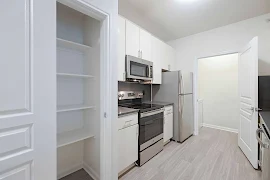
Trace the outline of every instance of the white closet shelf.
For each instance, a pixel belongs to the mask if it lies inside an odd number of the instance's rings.
[[[88,129],[78,129],[76,130],[70,131],[58,134],[57,135],[57,147],[61,147],[64,146],[80,141],[93,137],[95,136],[91,134],[90,134]]]
[[[71,49],[82,51],[87,51],[91,49],[92,49],[92,47],[82,44],[66,40],[59,38],[57,38],[57,45],[58,47],[62,47],[66,48]]]
[[[68,105],[66,106],[58,106],[57,108],[57,112],[63,112],[74,111],[81,110],[92,109],[96,108],[94,106],[84,105]]]
[[[90,75],[78,74],[64,73],[57,73],[57,76],[70,77],[86,78],[94,78],[94,76]]]

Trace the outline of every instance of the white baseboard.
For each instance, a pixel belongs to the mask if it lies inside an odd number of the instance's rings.
[[[95,180],[100,180],[100,177],[97,172],[92,169],[88,164],[84,163],[83,162],[83,167],[86,172]]]
[[[220,126],[212,125],[204,123],[203,122],[203,127],[206,127],[216,129],[222,130],[235,133],[238,133],[238,129],[234,129]]]
[[[58,179],[62,178],[79,170],[83,168],[83,164],[81,163],[76,165],[75,165],[72,167],[71,168],[59,173],[57,176]]]

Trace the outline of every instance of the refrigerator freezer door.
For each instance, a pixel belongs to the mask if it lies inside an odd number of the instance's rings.
[[[187,72],[179,71],[179,94],[192,94],[193,92],[193,73],[191,72]]]
[[[193,107],[193,94],[190,94],[186,95],[179,95],[179,120],[178,118],[179,122],[178,124],[179,126],[179,141],[182,142],[192,135],[194,131],[194,126]]]

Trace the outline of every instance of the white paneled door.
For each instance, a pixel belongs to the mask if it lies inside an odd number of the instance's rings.
[[[56,2],[51,0],[47,1],[37,0],[0,0],[0,21],[1,27],[0,40],[0,81],[1,85],[0,92],[0,180],[56,180],[56,146],[55,91],[56,87],[55,66],[55,28],[55,8]]]
[[[256,170],[258,167],[258,143],[256,139],[256,130],[258,127],[258,114],[257,110],[258,106],[258,39],[256,36],[252,41],[247,44],[245,48],[239,53],[239,78],[240,112],[240,121],[239,127],[238,142],[239,146],[242,150],[253,166]]]

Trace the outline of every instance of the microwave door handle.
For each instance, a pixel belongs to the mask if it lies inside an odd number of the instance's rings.
[[[151,66],[148,66],[148,77],[151,78]]]

